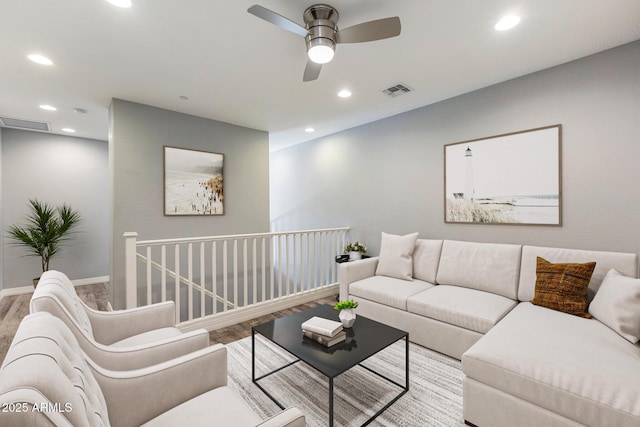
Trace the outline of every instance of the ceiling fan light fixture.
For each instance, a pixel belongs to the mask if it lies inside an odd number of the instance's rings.
[[[314,39],[309,42],[308,51],[307,51],[309,59],[313,62],[319,64],[325,64],[329,62],[333,59],[335,52],[334,50],[335,46],[331,40],[322,38],[317,38],[319,39]]]

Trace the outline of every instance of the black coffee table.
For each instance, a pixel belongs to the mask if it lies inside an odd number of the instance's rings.
[[[347,341],[328,348],[304,338],[301,329],[301,324],[315,315],[338,321],[338,312],[334,310],[331,305],[324,305],[293,314],[252,327],[252,381],[282,409],[286,408],[257,382],[262,379],[301,361],[315,369],[328,378],[329,384],[329,426],[333,427],[334,411],[334,378],[357,365],[362,367],[401,388],[401,392],[362,425],[365,427],[409,390],[409,333],[375,321],[359,315],[352,329],[347,329]],[[361,364],[365,360],[403,338],[405,339],[405,384],[403,385]],[[298,358],[292,362],[257,378],[255,374],[255,338],[256,332]]]

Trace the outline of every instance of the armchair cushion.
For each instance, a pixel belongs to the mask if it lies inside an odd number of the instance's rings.
[[[183,426],[196,427],[227,426],[231,427],[256,426],[262,421],[253,411],[244,400],[226,386],[214,389],[195,397],[184,403],[171,409],[142,425],[146,427],[165,426]],[[202,414],[215,414],[215,422],[212,423],[211,418]]]
[[[169,338],[182,336],[182,333],[177,328],[171,327],[156,329],[129,337],[111,344],[113,347],[124,347],[144,345]]]

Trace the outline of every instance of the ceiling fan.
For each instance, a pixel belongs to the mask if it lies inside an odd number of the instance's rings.
[[[247,11],[255,16],[293,33],[305,37],[306,42],[308,58],[303,77],[304,82],[317,80],[323,64],[332,61],[337,43],[358,43],[379,40],[398,36],[402,30],[399,17],[393,17],[370,21],[339,30],[337,24],[339,17],[337,10],[331,6],[324,4],[316,4],[307,8],[303,15],[305,25],[304,27],[289,19],[260,5],[253,5]]]

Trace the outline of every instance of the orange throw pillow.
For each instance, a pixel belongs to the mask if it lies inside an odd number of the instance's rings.
[[[535,293],[531,303],[544,307],[574,315],[587,318],[593,317],[587,312],[588,300],[587,289],[596,264],[595,261],[581,264],[571,263],[563,263],[553,264],[537,256],[536,278]]]

